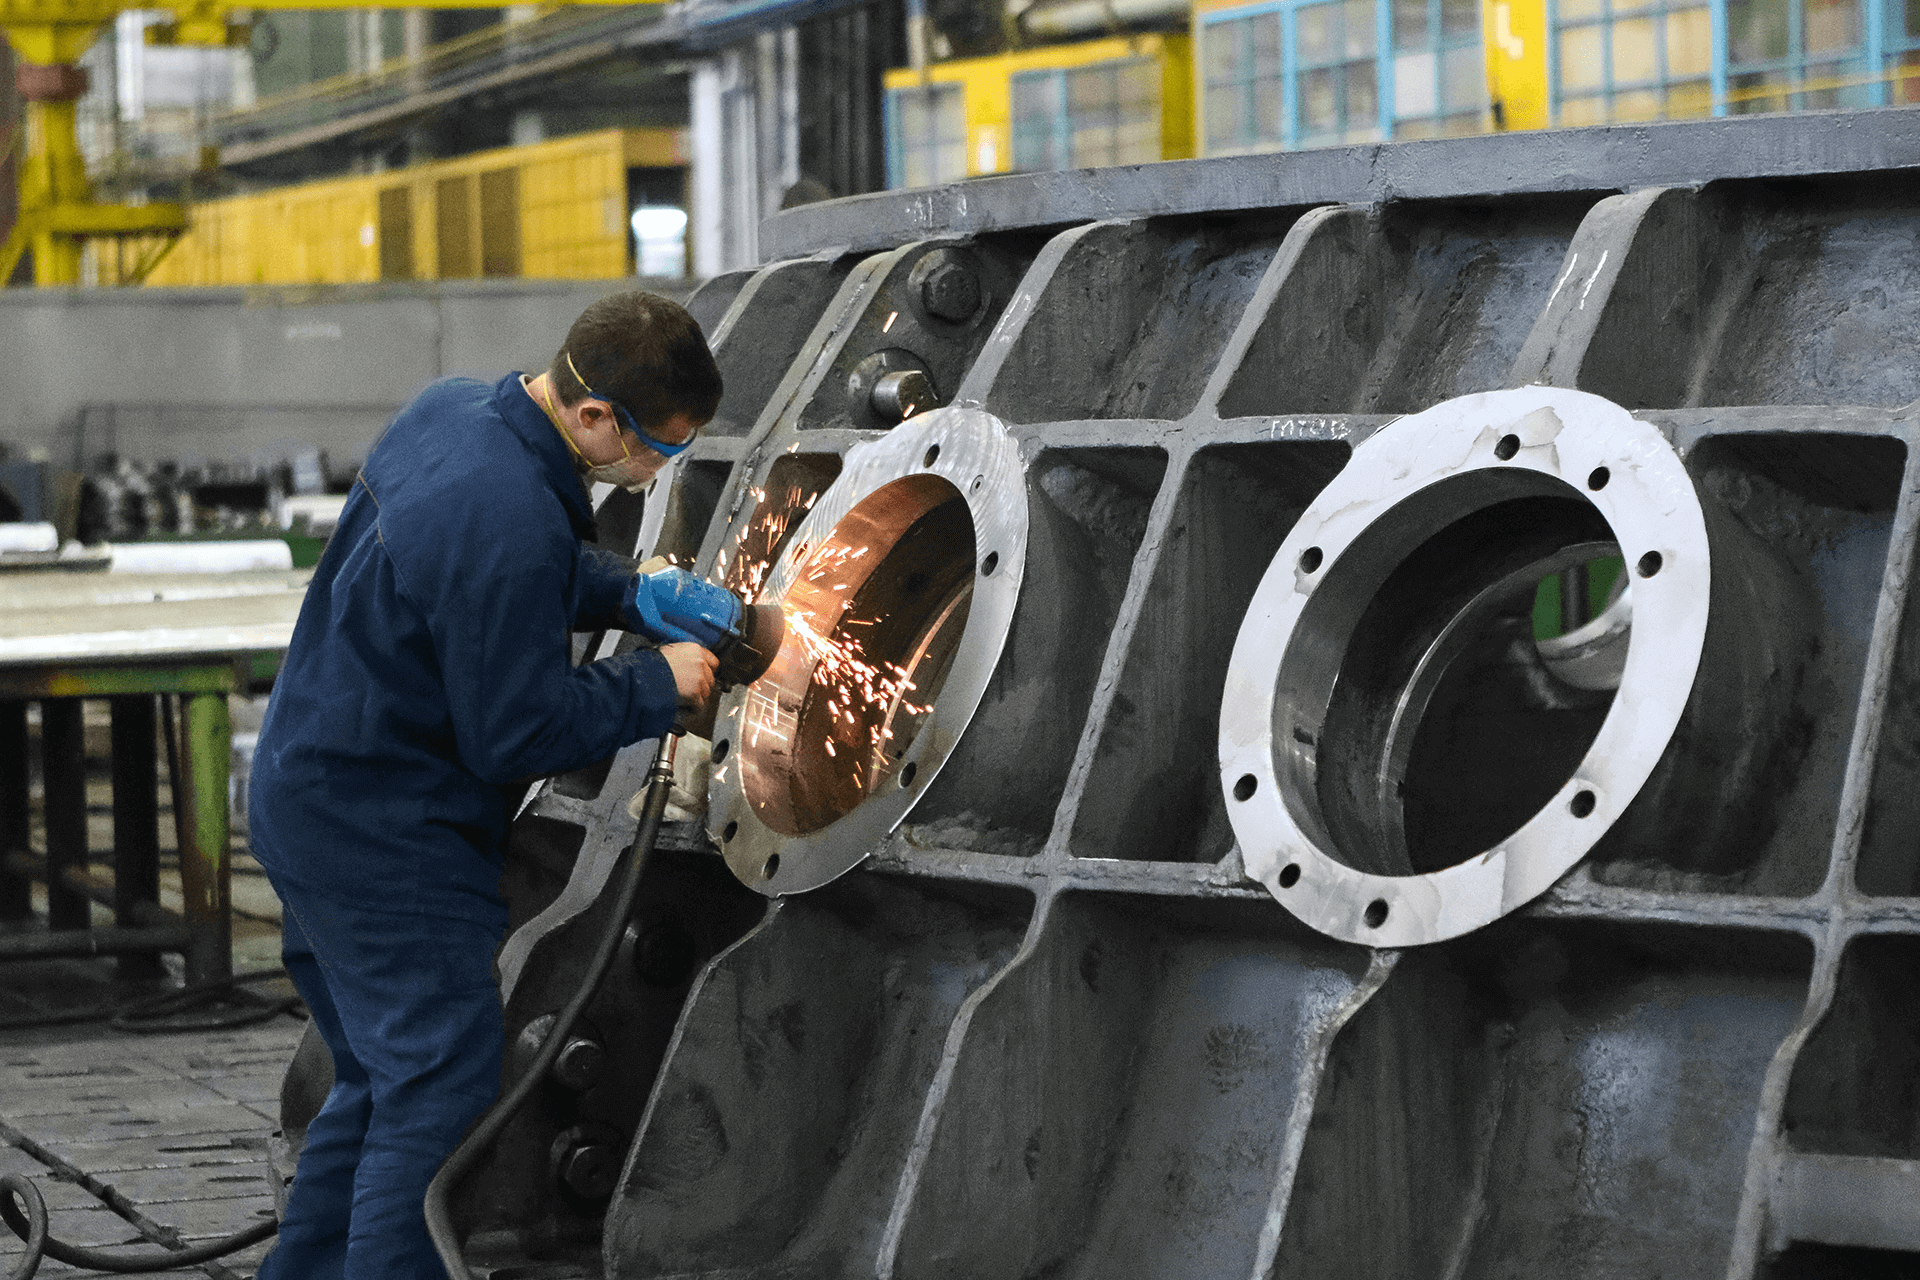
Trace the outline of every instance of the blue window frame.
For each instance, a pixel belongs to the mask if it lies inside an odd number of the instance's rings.
[[[1365,143],[1378,140],[1482,132],[1487,126],[1487,97],[1478,0],[1277,0],[1271,3],[1205,13],[1200,20],[1203,134],[1207,153]]]
[[[1075,67],[1037,69],[1013,74],[1010,83],[1012,166],[1017,172],[1144,163],[1161,160],[1160,64],[1155,58],[1111,59]]]
[[[1572,126],[1611,122],[1703,117],[1712,113],[1714,102],[1714,9],[1700,0],[1557,0],[1553,12],[1553,118],[1556,124]]]
[[[1885,101],[1885,89],[1869,71],[1880,62],[1869,45],[1870,20],[1865,0],[1718,0],[1723,3],[1726,58],[1725,87],[1719,95],[1728,114],[1810,109],[1870,107]]]
[[[935,83],[888,90],[884,98],[883,123],[889,188],[932,186],[967,177],[964,87],[956,83]]]

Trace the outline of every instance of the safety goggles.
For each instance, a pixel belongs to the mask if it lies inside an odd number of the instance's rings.
[[[686,450],[697,436],[697,431],[685,441],[677,444],[669,443],[658,439],[640,427],[630,413],[618,402],[610,397],[597,392],[584,381],[568,352],[564,354],[570,371],[584,389],[587,397],[604,401],[610,405],[616,417],[616,421],[639,438],[646,446],[665,457],[672,458]],[[626,447],[623,438],[623,452]]]

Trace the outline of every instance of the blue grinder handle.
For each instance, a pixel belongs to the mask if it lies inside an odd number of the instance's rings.
[[[635,577],[624,608],[629,628],[658,644],[691,642],[716,651],[740,636],[739,623],[743,606],[735,593],[675,567]]]

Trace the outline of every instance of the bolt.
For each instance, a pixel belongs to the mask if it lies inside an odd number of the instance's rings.
[[[962,264],[951,261],[942,261],[933,267],[921,281],[921,302],[926,311],[936,318],[957,323],[970,319],[979,308],[981,297],[979,282],[974,272]]]
[[[555,1079],[568,1088],[577,1092],[584,1092],[598,1083],[604,1070],[606,1055],[601,1045],[591,1038],[575,1035],[566,1042],[552,1064],[552,1073]]]
[[[619,1153],[609,1144],[589,1141],[572,1147],[565,1152],[559,1163],[559,1177],[569,1191],[584,1199],[598,1199],[610,1195],[615,1187],[619,1170]]]
[[[889,423],[900,423],[914,414],[937,406],[938,400],[931,382],[923,370],[909,369],[887,373],[877,380],[870,395],[870,404],[876,416]]]

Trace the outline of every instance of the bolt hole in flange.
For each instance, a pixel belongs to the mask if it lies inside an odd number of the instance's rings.
[[[1219,747],[1222,782],[1247,869],[1308,923],[1334,936],[1378,946],[1446,939],[1485,924],[1543,892],[1606,832],[1660,762],[1689,699],[1707,628],[1710,560],[1705,519],[1679,457],[1657,430],[1598,397],[1541,387],[1461,398],[1391,424],[1357,447],[1347,468],[1315,499],[1276,554],[1238,634],[1222,704]],[[1597,605],[1539,625],[1548,585]],[[1650,558],[1666,572],[1600,586],[1623,554],[1638,568]]]
[[[758,600],[781,603],[788,620],[787,641],[762,680],[723,699],[716,736],[732,743],[713,773],[709,820],[733,833],[722,851],[741,882],[766,894],[793,893],[825,883],[857,863],[900,821],[953,749],[999,659],[1019,590],[1026,543],[1026,489],[1016,447],[999,422],[978,410],[941,408],[849,452],[839,479],[820,497],[766,578]],[[996,550],[977,561],[978,546],[989,539]]]

